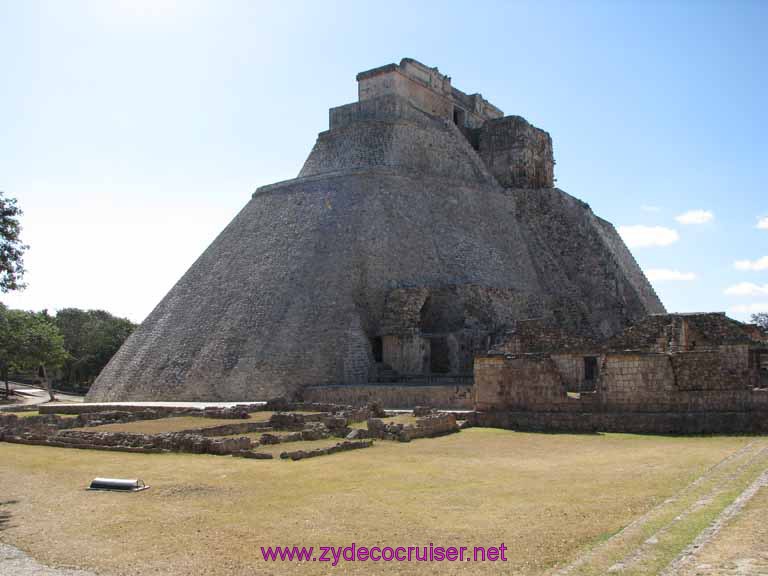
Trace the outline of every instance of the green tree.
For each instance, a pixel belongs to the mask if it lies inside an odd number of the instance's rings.
[[[768,312],[762,312],[756,313],[751,315],[751,322],[758,325],[762,330],[768,332]]]
[[[18,207],[16,198],[5,197],[4,193],[0,190],[0,292],[4,293],[14,290],[20,290],[24,288],[23,277],[25,271],[23,261],[23,256],[28,246],[24,245],[20,239],[21,227],[18,218],[24,213]]]
[[[75,308],[61,309],[56,316],[55,321],[64,338],[64,344],[69,356],[63,367],[63,378],[69,385],[80,385],[92,383],[104,367],[136,327],[133,323],[126,319],[117,317],[103,310],[83,310]]]
[[[63,344],[64,340],[52,317],[45,311],[39,313],[8,309],[0,304],[0,365],[5,383],[6,396],[8,393],[8,374],[10,370],[20,371],[33,370],[37,372],[48,392],[51,400],[55,399],[48,374],[49,370],[61,368],[68,356]]]
[[[0,373],[5,385],[5,394],[7,398],[10,394],[9,387],[9,373],[10,371],[19,369],[18,360],[21,354],[22,341],[27,313],[19,310],[11,310],[0,302]]]
[[[48,375],[50,370],[62,367],[68,356],[64,346],[64,339],[58,328],[46,310],[39,313],[28,313],[22,334],[21,349],[16,361],[21,369],[37,369],[39,376],[48,392],[51,401],[55,400],[52,386]]]

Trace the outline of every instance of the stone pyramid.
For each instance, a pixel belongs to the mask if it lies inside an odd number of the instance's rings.
[[[289,395],[308,385],[366,383],[386,371],[395,380],[415,374],[471,375],[474,354],[484,352],[520,319],[549,318],[575,334],[605,337],[648,315],[665,309],[612,225],[594,214],[587,204],[554,187],[551,136],[517,116],[506,116],[478,94],[468,95],[453,87],[450,78],[416,61],[405,59],[358,75],[359,101],[330,110],[330,130],[321,133],[298,178],[262,187],[169,292],[104,369],[88,394],[88,401],[162,400],[249,401]]]

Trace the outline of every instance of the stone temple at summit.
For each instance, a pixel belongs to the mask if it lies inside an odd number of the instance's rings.
[[[610,338],[651,314],[665,313],[664,307],[612,225],[594,214],[588,205],[555,187],[552,138],[519,116],[507,116],[479,94],[466,94],[453,86],[451,78],[410,58],[357,74],[359,101],[330,109],[328,130],[321,133],[296,179],[261,187],[170,291],[103,370],[87,397],[91,401],[159,400],[250,401],[300,394],[306,388],[471,381],[475,357],[486,353],[521,322],[539,318],[569,333],[595,339]]]

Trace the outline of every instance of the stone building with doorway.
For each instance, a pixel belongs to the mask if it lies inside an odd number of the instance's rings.
[[[478,423],[520,429],[689,433],[738,432],[768,432],[768,342],[763,334],[720,313],[651,315],[616,335],[601,342],[566,335],[555,326],[536,320],[519,323],[492,352],[475,359],[474,407],[478,410]]]

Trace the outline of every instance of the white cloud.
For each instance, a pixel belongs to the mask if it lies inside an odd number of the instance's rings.
[[[768,283],[761,286],[757,284],[748,282],[742,282],[729,287],[723,292],[727,295],[742,296],[749,296],[768,295]]]
[[[653,205],[641,205],[641,210],[648,212],[659,212],[661,211],[661,207]]]
[[[678,270],[666,269],[648,269],[645,276],[651,281],[659,282],[668,281],[691,281],[697,278],[696,274],[691,272],[682,272]]]
[[[675,220],[684,225],[697,224],[704,224],[714,220],[714,215],[711,211],[698,209],[700,210],[691,210],[677,216]]]
[[[764,216],[766,217],[759,218],[757,224],[755,228],[768,230],[768,216]]]
[[[750,314],[762,312],[768,312],[768,302],[757,302],[759,303],[754,303],[734,306],[729,309],[730,312],[736,314]]]
[[[673,229],[657,226],[631,225],[633,226],[619,226],[618,231],[627,245],[632,248],[637,247],[660,246],[667,246],[676,242],[679,238],[677,231]]]
[[[740,260],[734,262],[734,267],[739,270],[757,271],[768,270],[768,255],[753,261],[747,260]]]

